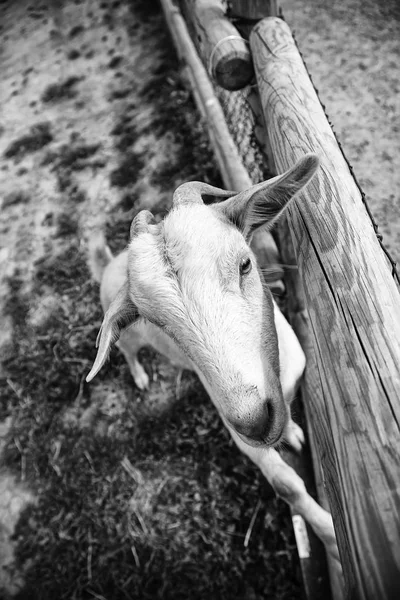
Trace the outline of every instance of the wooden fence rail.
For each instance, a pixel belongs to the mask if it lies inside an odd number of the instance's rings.
[[[308,397],[312,404],[308,411],[320,453],[344,571],[347,596],[352,599],[390,600],[400,597],[400,296],[387,259],[380,245],[356,183],[333,134],[287,25],[278,18],[267,18],[257,24],[249,37],[269,142],[278,172],[287,169],[306,152],[315,151],[321,159],[321,167],[317,175],[289,211],[288,219],[305,297],[315,358],[314,379],[308,383],[315,391]]]
[[[208,67],[209,74],[219,85],[228,90],[238,90],[248,85],[254,76],[254,71],[250,51],[248,45],[231,22],[225,15],[225,11],[221,0],[187,0],[183,5],[187,17],[193,25],[202,56]]]

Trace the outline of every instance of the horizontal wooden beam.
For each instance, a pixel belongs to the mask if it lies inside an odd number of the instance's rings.
[[[283,263],[288,267],[285,276],[287,317],[296,334],[307,357],[307,365],[301,386],[301,395],[305,416],[307,437],[311,456],[318,501],[327,511],[331,511],[324,483],[324,475],[313,429],[310,425],[314,419],[311,413],[312,406],[320,401],[321,391],[319,387],[320,378],[316,360],[314,347],[311,340],[309,319],[305,303],[302,283],[298,270],[289,225],[285,216],[280,220],[278,229],[281,255]],[[303,576],[310,600],[329,597],[325,591],[322,595],[319,588],[321,583],[313,577],[316,570],[315,562],[321,559],[321,553],[325,553],[321,542],[314,541],[315,550],[312,556],[313,560],[310,565],[303,566]],[[326,557],[332,596],[333,600],[344,600],[344,589],[343,572],[338,563],[328,553]],[[310,530],[310,537],[313,541],[313,532]],[[307,480],[303,477],[308,490]]]
[[[309,351],[311,347],[302,288],[287,220],[284,215],[279,221],[277,229],[281,259],[285,267],[284,281],[286,290],[284,301],[285,316],[287,317],[308,357],[306,371],[301,384],[301,394],[306,423],[308,447],[302,453],[295,456],[291,453],[284,457],[302,478],[309,493],[317,498],[319,503],[330,513],[330,508],[323,482],[323,475],[313,435],[308,425],[309,420],[307,399],[309,394],[313,392],[319,393],[315,386],[308,383],[318,381],[318,373],[315,374],[315,364]],[[331,555],[326,553],[323,544],[309,525],[305,523],[310,545],[310,557],[304,557],[299,553],[306,600],[344,600],[343,575],[339,564]],[[269,170],[272,174],[277,175],[276,169],[268,140],[257,87],[253,89],[247,100],[250,102],[255,121],[254,133],[258,143],[266,158]],[[292,519],[299,518],[292,511]]]
[[[223,88],[232,91],[241,89],[249,84],[255,75],[248,43],[242,37],[230,20],[225,17],[225,10],[221,0],[185,0],[185,15],[193,27],[196,37],[196,45],[206,65],[210,76]]]
[[[319,380],[315,384],[320,392],[311,397],[312,405],[309,412],[326,479],[326,486],[336,530],[348,597],[353,599],[390,600],[398,596],[400,585],[400,294],[354,178],[333,134],[286,23],[278,18],[268,18],[258,23],[253,30],[250,40],[263,111],[275,164],[279,172],[286,170],[308,151],[316,152],[322,162],[316,176],[289,209],[288,217],[299,270],[303,285]]]

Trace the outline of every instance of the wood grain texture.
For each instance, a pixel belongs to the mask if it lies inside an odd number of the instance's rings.
[[[287,25],[280,19],[268,18],[255,25],[250,41],[263,110],[275,164],[281,173],[308,151],[316,152],[322,161],[320,171],[287,212],[303,287],[318,375],[309,412],[326,479],[326,486],[334,520],[345,577],[346,593],[349,598],[390,599],[399,597],[400,583],[400,294],[363,203],[360,192],[332,132]]]
[[[196,33],[198,45],[210,75],[222,87],[231,91],[238,90],[248,85],[253,78],[254,72],[250,51],[247,43],[232,23],[226,18],[224,8],[220,0],[187,0],[185,14],[192,24]]]
[[[301,384],[301,395],[303,402],[307,433],[307,445],[301,454],[281,453],[285,461],[289,463],[302,478],[309,493],[330,513],[330,509],[325,489],[321,464],[312,432],[309,425],[307,398],[311,391],[319,388],[311,383],[319,381],[318,372],[315,371],[316,364],[309,350],[312,348],[308,331],[308,322],[301,282],[287,220],[284,215],[279,221],[277,230],[282,264],[286,265],[284,281],[286,289],[284,304],[285,315],[291,324],[307,356],[307,368]],[[311,556],[307,559],[300,559],[303,581],[307,600],[342,600],[344,596],[343,574],[336,562],[331,556],[326,554],[324,546],[306,522],[311,549]],[[277,174],[271,150],[268,142],[263,114],[257,87],[253,89],[248,98],[255,120],[254,134],[266,158],[269,169],[273,174]]]
[[[304,298],[303,286],[298,270],[289,225],[285,215],[279,222],[278,231],[282,261],[287,267],[285,278],[285,283],[287,291],[287,317],[295,332],[307,357],[307,366],[301,387],[301,393],[306,420],[308,444],[310,449],[318,501],[327,511],[331,512],[324,481],[324,475],[314,432],[310,426],[312,422],[311,407],[320,401],[320,381],[314,347],[311,340],[309,320]],[[327,563],[332,596],[334,600],[342,600],[344,596],[344,588],[343,573],[331,556],[327,554]],[[303,578],[311,580],[310,586],[316,587],[312,575],[315,570],[315,563],[309,565],[310,575],[306,573]],[[314,541],[315,553],[324,553],[324,549]],[[312,591],[307,597],[314,598],[326,598]],[[308,481],[304,478],[308,491],[310,491]],[[312,531],[309,536],[312,538]]]
[[[278,16],[279,12],[278,0],[231,0],[231,11],[233,16],[238,17],[242,17],[249,20],[259,20],[268,16]]]

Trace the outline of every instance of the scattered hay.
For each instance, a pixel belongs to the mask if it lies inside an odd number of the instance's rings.
[[[81,77],[71,76],[62,82],[58,83],[50,84],[45,90],[42,95],[41,100],[45,103],[62,101],[63,100],[75,98],[77,95],[76,84],[81,81]]]
[[[138,140],[139,136],[137,129],[136,124],[132,122],[130,116],[122,116],[111,132],[111,134],[119,137],[115,144],[116,149],[122,153],[126,152],[126,151],[132,147],[134,143]]]
[[[29,202],[30,198],[29,194],[24,190],[14,190],[4,196],[2,203],[2,209],[12,206],[20,204],[25,204]]]
[[[101,146],[99,143],[94,144],[78,143],[76,144],[63,144],[58,150],[48,154],[45,160],[48,164],[53,163],[56,168],[75,170],[80,170],[94,165],[87,160],[97,153]]]
[[[127,87],[123,88],[122,88],[114,90],[111,94],[111,99],[113,99],[117,100],[126,98],[131,93],[131,89]]]
[[[51,132],[51,126],[49,122],[41,122],[43,123],[38,123],[32,126],[29,132],[11,143],[5,151],[4,154],[5,158],[20,158],[27,154],[40,150],[42,148],[53,140],[53,136]]]
[[[14,562],[14,555],[16,543],[15,537],[13,540],[15,528],[19,519],[21,511],[34,502],[34,497],[22,484],[17,482],[16,477],[9,473],[2,471],[0,474],[0,594],[2,598],[11,598],[21,591],[24,586],[24,581],[23,574],[16,569]]]
[[[136,152],[130,151],[125,154],[118,167],[110,173],[110,185],[122,188],[136,183],[140,176],[140,172],[144,165],[144,158]]]
[[[78,49],[73,49],[69,51],[67,55],[68,60],[72,60],[71,61],[78,59],[81,55],[81,54]]]
[[[53,237],[56,238],[71,236],[76,236],[78,232],[78,223],[77,216],[73,215],[68,212],[62,212],[57,216],[56,223],[56,230]]]
[[[115,55],[110,61],[108,65],[108,68],[112,69],[116,68],[120,65],[123,60],[123,57],[120,55]]]
[[[83,33],[84,29],[85,28],[81,25],[75,25],[69,32],[69,36],[71,39],[76,37],[82,33]]]

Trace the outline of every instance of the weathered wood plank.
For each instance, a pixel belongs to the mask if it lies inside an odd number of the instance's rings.
[[[321,167],[317,175],[291,208],[288,215],[299,269],[303,284],[319,379],[315,384],[321,392],[310,395],[310,414],[325,473],[327,491],[336,529],[348,596],[352,598],[387,599],[397,597],[400,587],[400,293],[392,276],[389,263],[381,248],[356,183],[338,146],[287,25],[279,18],[267,18],[256,25],[250,39],[263,110],[275,164],[279,171],[286,169],[308,151],[316,152],[321,158]]]
[[[307,368],[301,386],[301,393],[306,418],[309,452],[307,447],[300,455],[295,456],[291,454],[283,456],[302,478],[309,493],[317,498],[319,503],[330,513],[330,508],[323,482],[323,477],[320,461],[308,422],[307,398],[309,391],[309,381],[318,381],[318,373],[315,373],[315,362],[309,352],[310,345],[305,316],[305,309],[293,246],[286,219],[284,216],[279,222],[278,226],[279,245],[282,263],[288,266],[285,271],[286,302],[285,302],[286,316],[294,329],[307,356]],[[342,580],[343,576],[337,563],[331,556],[326,554],[323,544],[306,523],[311,552],[309,558],[300,558],[300,562],[306,597],[309,600],[327,600],[331,597],[335,600],[342,600],[344,596]],[[255,119],[254,133],[261,148],[266,157],[269,169],[272,173],[277,174],[272,154],[268,142],[258,89],[254,88],[248,97]],[[316,388],[311,385],[311,390]]]
[[[313,429],[309,426],[313,419],[310,411],[313,405],[319,402],[321,393],[319,386],[320,382],[314,347],[311,341],[309,319],[305,303],[302,283],[299,274],[289,227],[287,220],[284,216],[279,223],[279,235],[280,249],[283,263],[287,266],[285,281],[287,292],[287,316],[299,340],[307,358],[307,366],[301,387],[301,392],[306,420],[306,429],[312,462],[318,501],[327,511],[331,511],[325,488],[323,471]],[[334,600],[342,600],[344,596],[344,588],[343,573],[336,562],[328,554],[327,563],[332,596]],[[310,598],[325,597],[315,595],[314,590],[316,583],[312,581],[312,574],[315,569],[315,563],[303,574],[304,580],[311,579],[309,586],[313,588],[309,595]],[[322,545],[315,541],[314,560],[316,553],[324,553]],[[308,490],[310,491],[308,480],[304,478]],[[313,539],[313,534],[311,530],[309,538]]]
[[[259,20],[268,16],[278,16],[279,12],[279,4],[277,0],[231,0],[231,12],[233,17],[242,17],[248,20]]]
[[[307,356],[307,368],[301,384],[301,392],[308,436],[308,447],[300,455],[284,457],[302,478],[309,493],[317,498],[319,503],[330,513],[330,508],[325,489],[321,465],[312,430],[309,425],[308,395],[314,391],[319,394],[318,386],[313,383],[319,380],[314,355],[308,332],[308,322],[300,278],[287,220],[284,216],[279,222],[278,227],[279,246],[282,261],[287,267],[285,273],[286,298],[285,303],[286,315],[294,330]],[[300,559],[303,580],[307,599],[312,600],[327,600],[331,597],[335,600],[342,600],[344,596],[343,574],[337,562],[331,556],[326,554],[323,544],[310,527],[306,525],[310,542],[311,554],[309,559]],[[251,93],[248,97],[255,119],[254,133],[261,148],[266,157],[269,169],[272,173],[277,174],[272,153],[268,143],[265,124],[257,88],[253,88]]]
[[[241,89],[250,83],[254,76],[254,69],[248,44],[242,37],[236,28],[225,16],[225,10],[220,0],[187,0],[185,7],[185,13],[194,28],[201,54],[207,66],[210,76],[223,88],[232,91]]]

